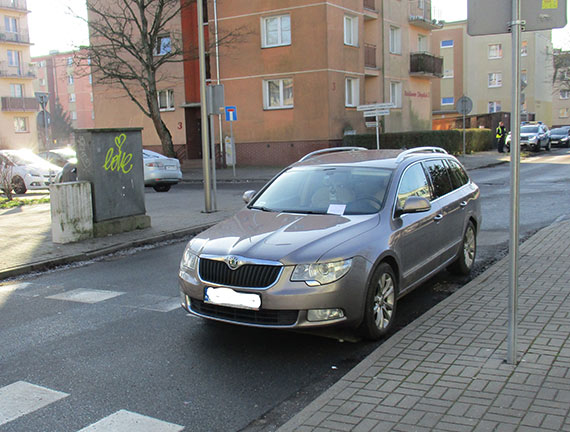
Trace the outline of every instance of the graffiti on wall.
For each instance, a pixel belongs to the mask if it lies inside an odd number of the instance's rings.
[[[114,141],[116,147],[110,147],[106,153],[105,160],[103,167],[106,171],[121,172],[127,175],[132,170],[133,166],[131,162],[133,155],[132,153],[128,153],[122,149],[122,148],[126,141],[126,134],[123,133],[117,136]]]

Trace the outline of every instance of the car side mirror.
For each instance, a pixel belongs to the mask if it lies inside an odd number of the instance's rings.
[[[249,190],[245,192],[244,193],[242,197],[243,201],[247,204],[249,204],[257,192],[258,191],[253,190]]]
[[[396,211],[396,216],[398,217],[404,214],[424,212],[431,210],[431,205],[429,201],[425,198],[416,196],[411,196],[406,199],[403,208],[398,208]]]

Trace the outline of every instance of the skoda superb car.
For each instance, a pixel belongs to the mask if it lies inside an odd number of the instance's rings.
[[[249,326],[277,328],[304,328],[334,326],[347,326],[357,330],[365,337],[375,339],[383,336],[393,327],[399,299],[438,272],[448,267],[461,274],[469,274],[475,261],[477,232],[481,224],[479,189],[456,158],[436,147],[406,150],[368,150],[357,148],[336,148],[312,153],[282,171],[259,192],[249,191],[243,195],[248,205],[231,218],[205,231],[191,240],[185,249],[179,271],[182,305],[188,312],[204,318]]]

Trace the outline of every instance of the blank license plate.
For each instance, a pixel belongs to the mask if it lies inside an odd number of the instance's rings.
[[[204,299],[205,303],[215,304],[216,305],[234,307],[244,309],[259,310],[261,303],[261,299],[260,295],[252,293],[240,293],[228,288],[219,288],[207,287],[205,291]]]

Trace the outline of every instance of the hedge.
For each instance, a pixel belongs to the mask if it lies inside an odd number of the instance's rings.
[[[380,149],[406,149],[424,146],[431,146],[440,147],[452,154],[463,154],[463,130],[437,130],[435,131],[417,131],[393,133],[384,133],[379,136]],[[494,135],[492,131],[488,129],[466,129],[466,153],[470,153],[493,149],[494,147]],[[344,135],[343,142],[343,146],[355,146],[364,147],[370,149],[376,149],[376,134],[363,134],[361,135]]]

